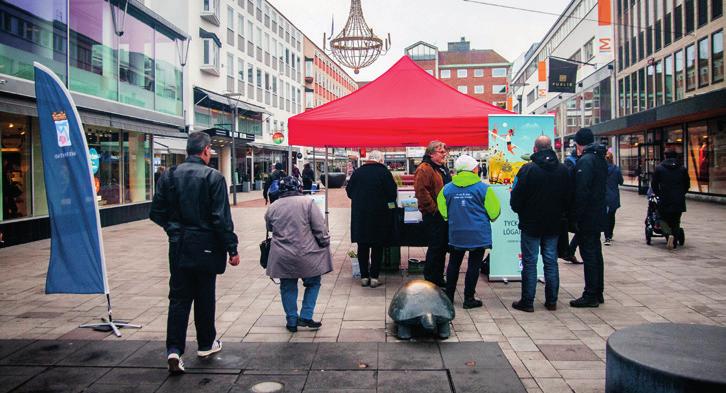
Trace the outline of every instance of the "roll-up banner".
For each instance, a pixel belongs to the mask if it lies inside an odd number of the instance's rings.
[[[501,215],[492,225],[493,244],[490,256],[490,280],[521,280],[522,262],[520,231],[518,227],[519,221],[517,213],[513,212],[510,206],[510,195],[514,179],[522,166],[529,162],[533,149],[535,139],[541,135],[553,136],[554,128],[554,116],[548,115],[489,115],[489,182],[499,200],[501,207]],[[543,277],[542,259],[540,255],[537,268],[539,278]]]
[[[101,229],[92,171],[92,161],[80,118],[71,96],[58,77],[49,69],[38,63],[34,63],[35,73],[35,88],[40,129],[45,185],[51,228],[51,251],[46,283],[45,293],[108,294],[108,287]]]

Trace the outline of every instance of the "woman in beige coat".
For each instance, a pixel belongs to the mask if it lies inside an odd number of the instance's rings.
[[[280,198],[270,205],[265,216],[267,230],[272,233],[272,238],[266,274],[272,278],[279,278],[281,298],[287,321],[286,328],[292,332],[296,332],[299,326],[318,329],[322,324],[313,320],[313,313],[321,282],[321,275],[332,271],[332,259],[329,247],[330,239],[323,216],[311,197],[302,196],[302,185],[298,179],[288,176],[279,181]],[[301,310],[299,316],[297,309],[298,279],[302,279],[305,288]]]

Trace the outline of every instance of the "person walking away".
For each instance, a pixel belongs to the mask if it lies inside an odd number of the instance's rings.
[[[490,222],[495,221],[499,216],[501,211],[499,201],[491,188],[486,184],[482,182],[478,174],[479,168],[477,161],[469,155],[463,155],[456,159],[454,166],[457,172],[452,181],[444,186],[437,197],[437,203],[438,209],[443,219],[448,221],[448,243],[450,247],[450,258],[446,273],[446,295],[453,303],[460,267],[465,254],[468,250],[469,256],[465,281],[463,308],[468,309],[482,306],[482,302],[475,297],[475,290],[479,275],[484,254],[492,248],[492,235]]]
[[[304,193],[309,194],[311,191],[315,176],[310,164],[311,163],[305,163],[302,173],[302,177],[303,187]]]
[[[278,184],[281,179],[287,176],[283,169],[282,163],[275,163],[273,172],[268,176],[263,185],[263,197],[265,200],[265,204],[269,203],[273,203],[279,196],[279,189]]]
[[[561,218],[571,202],[571,186],[570,176],[565,165],[559,162],[556,154],[552,148],[551,139],[543,135],[536,139],[530,163],[525,164],[519,171],[514,180],[510,202],[513,211],[518,214],[523,268],[521,273],[522,281],[521,299],[513,303],[512,307],[520,311],[533,312],[537,281],[537,270],[538,254],[542,255],[545,280],[545,307],[552,311],[556,310],[559,286],[559,275],[557,261],[557,249]]]
[[[617,209],[621,206],[620,201],[619,186],[623,184],[624,180],[620,168],[614,164],[614,157],[612,152],[608,151],[605,157],[608,165],[607,169],[606,206],[607,219],[604,234],[605,238],[604,245],[611,246],[615,224],[615,217]]]
[[[265,215],[266,229],[272,233],[272,237],[266,272],[270,278],[280,278],[280,291],[282,304],[286,315],[286,327],[289,332],[296,332],[300,326],[317,330],[323,324],[313,320],[314,309],[321,285],[321,276],[333,270],[330,248],[330,238],[323,215],[315,204],[314,200],[302,195],[302,185],[298,179],[289,175],[280,180],[280,198],[274,203],[270,205]],[[300,314],[297,308],[298,282],[301,278],[304,289],[305,287]]]
[[[361,275],[361,285],[376,288],[379,284],[379,270],[383,255],[383,247],[389,245],[394,237],[393,224],[397,195],[397,186],[390,171],[382,164],[383,155],[380,151],[374,150],[369,153],[363,165],[352,173],[346,187],[346,193],[352,201],[351,212],[351,242],[357,243]]]
[[[672,150],[665,151],[665,160],[660,163],[656,168],[652,178],[651,187],[656,196],[659,198],[658,207],[658,211],[661,216],[663,223],[662,227],[664,235],[667,236],[667,248],[674,249],[677,245],[676,238],[680,231],[680,222],[682,213],[686,211],[686,202],[685,197],[690,185],[690,178],[687,171],[683,166],[676,152]]]
[[[227,263],[236,267],[240,261],[237,249],[238,241],[231,216],[226,180],[220,172],[208,166],[212,153],[210,136],[202,132],[195,132],[189,135],[187,142],[187,158],[185,162],[161,175],[151,206],[150,219],[166,231],[169,241],[170,284],[166,342],[168,370],[172,375],[185,372],[182,356],[185,351],[186,334],[191,307],[193,303],[199,357],[205,357],[222,350],[222,342],[215,339],[215,295],[216,275],[224,272],[226,255],[230,255]]]
[[[605,220],[607,165],[605,158],[606,147],[595,142],[593,132],[587,128],[581,128],[575,135],[576,148],[579,156],[575,169],[575,185],[573,221],[584,265],[585,288],[582,296],[570,302],[570,307],[598,307],[600,303],[604,303],[603,291],[604,287],[604,265],[600,235],[604,228]]]
[[[427,240],[428,248],[426,254],[426,260],[424,268],[424,278],[429,281],[441,287],[445,287],[445,282],[443,277],[448,240],[448,224],[442,217],[437,207],[437,197],[444,185],[451,181],[451,175],[445,165],[445,160],[448,153],[446,146],[442,141],[430,141],[427,147],[422,162],[417,168],[414,175],[414,187],[419,209],[422,213],[424,226],[427,232]]]
[[[565,211],[561,220],[561,227],[558,240],[558,257],[574,264],[581,264],[582,262],[576,258],[577,244],[577,235],[573,233],[573,237],[569,241],[569,234],[568,211]],[[564,159],[564,164],[568,171],[571,187],[574,187],[574,170],[578,157],[576,148]],[[574,190],[570,189],[572,193]]]

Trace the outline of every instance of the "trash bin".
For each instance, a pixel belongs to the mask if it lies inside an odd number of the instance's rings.
[[[381,269],[381,271],[386,272],[398,272],[400,269],[400,264],[401,260],[400,253],[400,246],[396,246],[394,247],[385,247],[383,250],[383,259]]]

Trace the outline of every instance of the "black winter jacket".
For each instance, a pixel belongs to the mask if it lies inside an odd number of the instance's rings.
[[[575,185],[574,194],[574,221],[577,226],[577,231],[584,233],[599,233],[604,229],[606,221],[606,197],[607,163],[605,159],[606,146],[594,143],[585,147],[583,154],[576,162],[574,179]]]
[[[657,210],[668,213],[677,213],[686,211],[686,206],[685,195],[689,188],[690,184],[690,178],[686,169],[682,166],[680,162],[674,159],[666,159],[657,166],[653,175],[651,186],[654,193],[660,198]]]
[[[187,158],[185,162],[173,169],[173,178],[178,200],[178,206],[171,185],[170,178],[172,169],[165,172],[160,178],[158,185],[158,189],[153,198],[150,214],[150,219],[166,230],[170,242],[177,242],[179,238],[181,227],[215,232],[218,239],[229,253],[236,255],[238,240],[234,230],[228,198],[228,188],[222,173],[208,166],[198,156],[192,156]]]
[[[571,202],[571,182],[567,168],[559,162],[555,152],[550,149],[536,152],[531,156],[532,162],[526,164],[518,171],[511,194],[510,205],[519,216],[519,228],[531,236],[546,236],[559,234],[561,217]]]
[[[263,198],[271,203],[278,199],[280,195],[275,195],[273,196],[269,195],[269,189],[272,184],[273,180],[280,180],[287,176],[285,172],[281,170],[275,170],[268,176],[263,185]]]
[[[383,164],[372,163],[363,165],[354,171],[346,186],[346,193],[352,201],[351,210],[351,242],[369,244],[377,246],[381,246],[394,244],[394,210],[397,197],[397,187],[390,171]]]

